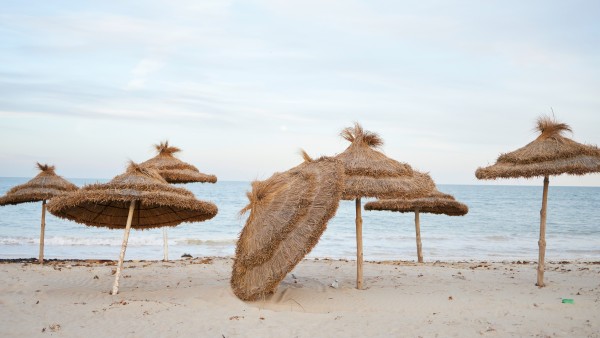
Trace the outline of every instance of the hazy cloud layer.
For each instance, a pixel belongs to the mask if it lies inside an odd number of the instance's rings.
[[[511,151],[531,141],[535,136],[531,130],[536,117],[553,109],[559,119],[572,125],[579,142],[599,143],[600,93],[600,5],[595,1],[491,1],[479,3],[455,1],[396,2],[392,1],[215,1],[152,1],[141,3],[29,2],[4,4],[0,19],[0,142],[6,146],[0,148],[0,176],[31,176],[34,160],[54,162],[65,176],[111,177],[121,171],[128,157],[139,162],[153,155],[151,145],[167,138],[184,150],[181,157],[224,179],[250,179],[269,176],[273,171],[284,170],[301,161],[296,149],[303,147],[313,155],[335,154],[348,145],[336,134],[357,120],[384,137],[386,154],[430,173],[439,183],[475,183],[474,169],[494,162],[499,153]],[[557,178],[558,182],[600,185],[599,174],[581,178]]]

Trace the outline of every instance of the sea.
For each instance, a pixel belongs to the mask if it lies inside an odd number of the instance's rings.
[[[421,213],[420,219],[424,261],[454,261],[469,260],[492,261],[520,260],[537,261],[542,186],[486,185],[440,185],[438,190],[451,194],[470,208],[466,216],[447,216]],[[185,223],[167,230],[169,259],[176,260],[187,254],[194,257],[233,256],[237,239],[248,216],[239,216],[239,212],[247,203],[246,192],[250,190],[250,182],[220,181],[215,184],[193,183],[179,186],[191,190],[198,199],[214,202],[220,211],[213,219],[199,223]],[[546,238],[547,244],[546,261],[568,260],[600,261],[600,187],[568,187],[551,185],[549,191]],[[92,227],[61,219],[46,213],[45,259],[118,259],[124,231]],[[416,261],[414,214],[382,211],[363,211],[363,241],[364,259],[371,261],[396,260]],[[0,206],[0,259],[33,258],[38,257],[42,202]],[[307,257],[356,260],[355,201],[341,201],[337,213],[329,222],[319,242]],[[131,230],[125,259],[136,260],[163,260],[163,229]],[[28,178],[0,178],[0,194],[5,194],[11,187],[27,182]],[[107,182],[101,179],[69,179],[77,185]],[[373,199],[363,199],[363,204]]]

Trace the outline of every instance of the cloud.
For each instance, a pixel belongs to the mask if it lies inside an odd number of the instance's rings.
[[[146,81],[145,79],[137,78],[133,78],[135,79],[131,79],[127,84],[125,88],[127,90],[135,90],[142,89],[144,86]]]
[[[140,61],[131,71],[132,77],[125,88],[127,90],[135,90],[142,89],[145,85],[149,77],[154,73],[160,70],[163,66],[163,62],[155,59],[145,58]]]
[[[149,75],[157,71],[163,67],[163,63],[161,61],[153,59],[142,59],[133,69],[131,72],[133,76],[138,77],[144,77]]]

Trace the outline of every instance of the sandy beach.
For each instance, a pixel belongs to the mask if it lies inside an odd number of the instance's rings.
[[[600,262],[550,262],[547,267],[547,287],[539,289],[535,285],[535,262],[438,262],[419,265],[411,262],[366,262],[365,267],[365,290],[355,290],[355,261],[321,259],[302,261],[285,279],[271,298],[255,302],[244,302],[235,297],[229,286],[232,258],[212,257],[170,261],[126,261],[119,295],[109,295],[113,280],[114,261],[50,261],[44,266],[25,261],[3,261],[0,265],[0,337],[56,336],[61,337],[106,336],[146,337],[150,336],[177,337],[446,337],[510,336],[543,337],[600,337]],[[573,304],[561,302],[564,298],[573,300]],[[337,288],[330,286],[337,280]]]

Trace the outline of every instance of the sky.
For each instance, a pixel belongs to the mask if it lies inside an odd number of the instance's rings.
[[[166,140],[183,150],[178,157],[223,180],[263,179],[301,163],[300,147],[313,156],[336,155],[349,145],[338,133],[355,122],[384,138],[383,153],[420,171],[429,172],[437,184],[520,184],[541,185],[541,179],[521,180],[478,181],[473,174],[478,167],[493,164],[499,154],[520,148],[536,138],[535,120],[547,113],[572,126],[574,141],[596,145],[600,142],[600,1],[390,1],[322,0],[284,1],[262,0],[236,1],[21,1],[3,0],[0,16],[0,177],[30,177],[36,175],[35,162],[55,164],[59,175],[74,178],[111,178],[123,172],[129,159],[138,163],[156,155],[152,145]],[[578,177],[564,175],[552,178],[550,184],[600,186],[600,173]]]

